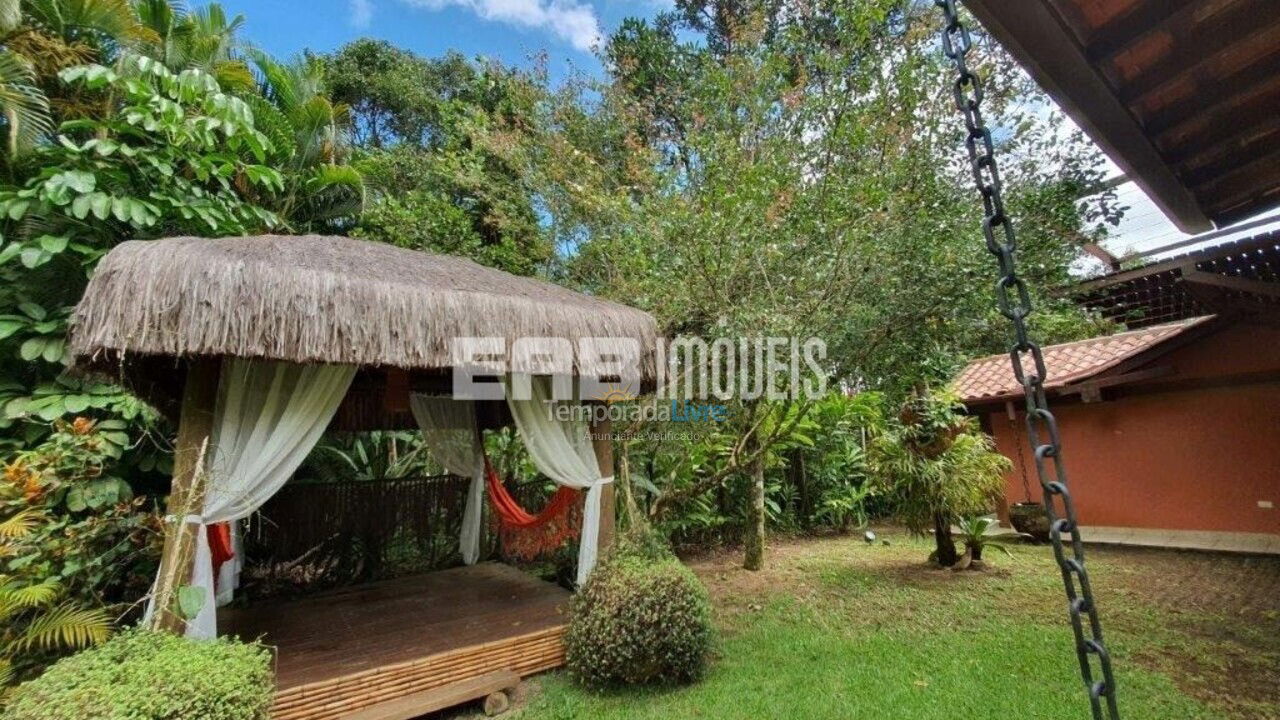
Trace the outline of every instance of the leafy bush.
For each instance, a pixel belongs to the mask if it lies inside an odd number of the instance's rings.
[[[198,642],[164,633],[130,629],[101,645],[58,662],[38,678],[17,688],[5,713],[6,720],[136,720],[182,718],[199,718],[203,720],[255,720],[268,718],[273,695],[270,652],[263,646],[225,639]]]
[[[114,473],[116,460],[131,440],[120,420],[93,421],[80,416],[71,422],[55,421],[45,441],[12,457],[4,467],[0,488],[0,519],[15,524],[11,532],[0,533],[0,574],[35,584],[51,581],[60,584],[75,601],[104,606],[143,595],[153,577],[158,555],[159,528],[155,516],[145,510],[145,498],[134,496],[128,483]]]
[[[572,602],[570,623],[566,638],[568,669],[587,686],[599,687],[620,684],[684,683],[699,680],[705,671],[711,635],[710,609],[707,591],[694,574],[657,541],[647,536],[622,538],[617,546],[597,567]]]

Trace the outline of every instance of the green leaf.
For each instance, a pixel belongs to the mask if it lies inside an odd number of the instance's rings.
[[[59,338],[50,340],[46,343],[41,355],[45,361],[53,363],[61,361],[65,353],[65,340]]]
[[[70,238],[66,236],[50,235],[42,235],[37,239],[43,249],[48,252],[55,254],[60,253],[66,249]],[[78,202],[88,196],[82,196],[75,201]]]
[[[82,487],[77,486],[71,488],[66,495],[65,502],[68,510],[72,512],[79,512],[87,509],[87,503],[85,497],[85,493]]]
[[[46,341],[46,337],[34,337],[28,339],[20,346],[19,355],[23,361],[32,361],[39,357],[44,351]]]
[[[17,319],[4,319],[0,319],[0,341],[11,336],[16,332],[27,324],[25,320]]]
[[[78,195],[73,201],[71,205],[71,214],[77,219],[84,219],[89,213],[92,200],[90,195]]]
[[[80,413],[87,409],[90,405],[90,397],[86,395],[69,395],[64,398],[64,405],[68,413]]]
[[[93,193],[90,208],[94,216],[100,220],[105,220],[111,212],[112,202],[111,196],[103,193]]]
[[[20,260],[23,266],[29,269],[33,269],[47,262],[52,256],[41,248],[33,246],[25,246],[20,253]]]
[[[41,321],[47,317],[47,311],[41,305],[28,301],[23,301],[18,304],[18,309],[34,320]]]
[[[7,211],[8,217],[12,220],[20,220],[25,214],[31,203],[29,200],[21,199],[15,199],[8,204]]]
[[[187,621],[195,618],[203,607],[206,600],[206,591],[202,588],[186,585],[177,589],[176,602],[178,615]]]

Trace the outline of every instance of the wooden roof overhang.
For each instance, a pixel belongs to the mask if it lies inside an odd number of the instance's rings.
[[[1136,329],[1210,314],[1251,316],[1269,322],[1280,322],[1280,230],[1219,245],[1085,281],[1072,288],[1071,292],[1078,303],[1132,329]]]
[[[966,6],[1055,100],[1184,232],[1199,232],[1225,225],[1280,205],[1280,13],[1274,0],[964,0]]]

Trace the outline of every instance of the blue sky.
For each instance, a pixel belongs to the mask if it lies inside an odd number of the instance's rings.
[[[590,48],[602,37],[613,31],[625,16],[651,16],[670,4],[670,0],[220,0],[229,13],[246,15],[245,38],[275,55],[288,56],[307,48],[326,52],[362,36],[381,38],[426,56],[437,56],[452,48],[470,56],[481,55],[512,64],[526,65],[530,56],[545,51],[553,80],[561,80],[575,69],[594,74],[600,67]]]

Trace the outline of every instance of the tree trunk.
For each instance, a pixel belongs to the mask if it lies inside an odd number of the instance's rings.
[[[934,514],[934,532],[936,548],[936,560],[942,567],[949,567],[955,565],[959,557],[950,529],[950,524],[946,516],[942,514]]]
[[[748,453],[756,454],[755,459],[751,461],[748,467],[748,475],[749,487],[747,507],[747,521],[744,542],[745,548],[744,569],[756,571],[762,569],[764,561],[765,511],[765,501],[764,466],[763,458],[758,452],[758,442],[754,435],[749,440],[745,448]]]
[[[792,481],[797,493],[797,518],[801,527],[807,530],[811,527],[812,512],[811,501],[804,461],[803,448],[795,448],[791,453],[788,466]]]

